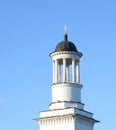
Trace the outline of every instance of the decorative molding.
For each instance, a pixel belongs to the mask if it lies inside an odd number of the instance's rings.
[[[100,121],[93,119],[95,118],[84,116],[86,115],[76,114],[66,114],[68,115],[64,115],[54,116],[42,117],[35,119],[36,121],[40,123],[41,126],[56,125],[64,124],[74,122],[79,122],[80,121],[81,122],[88,123],[88,126],[90,123],[90,125],[95,123],[100,122]]]
[[[81,89],[83,86],[82,84],[78,83],[72,83],[62,82],[60,83],[53,83],[51,86],[51,88],[58,87],[77,87]]]
[[[75,116],[70,114],[70,115],[56,116],[47,117],[39,118],[38,120],[41,126],[49,125],[62,124],[72,122],[75,120]]]
[[[75,56],[74,55],[81,57],[83,55],[79,52],[67,51],[60,51],[58,52],[54,52],[49,55],[52,57],[57,55],[68,54]]]

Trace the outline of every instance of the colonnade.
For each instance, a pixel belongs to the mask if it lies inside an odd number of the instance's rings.
[[[68,58],[64,58],[62,59],[57,59],[53,60],[53,84],[62,83],[80,83],[80,74],[79,69],[80,71],[79,66],[79,61],[76,59]]]

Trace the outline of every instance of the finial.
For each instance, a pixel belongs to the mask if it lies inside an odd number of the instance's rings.
[[[64,28],[64,32],[66,35],[67,31],[67,26],[65,24]]]
[[[68,38],[67,33],[67,26],[65,24],[64,29],[64,40],[67,41],[67,36]]]

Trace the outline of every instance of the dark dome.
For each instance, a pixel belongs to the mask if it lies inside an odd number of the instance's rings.
[[[77,52],[77,49],[75,45],[73,45],[75,44],[69,41],[63,41],[59,43],[58,43],[56,47],[55,52],[62,51],[72,51]]]
[[[77,49],[75,45],[74,46],[74,42],[73,44],[72,42],[67,40],[67,36],[68,37],[66,33],[64,35],[64,41],[61,42],[57,44],[55,51],[55,52],[62,51],[72,51],[77,52]]]

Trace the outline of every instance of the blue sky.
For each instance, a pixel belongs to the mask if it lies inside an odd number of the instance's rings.
[[[115,101],[116,97],[116,88],[115,84],[116,78],[116,7],[116,0],[57,0],[59,1],[52,0],[1,0],[0,3],[0,130],[39,130],[39,125],[32,119],[39,117],[39,111],[48,110],[48,106],[51,102],[51,91],[50,87],[52,83],[52,63],[48,53],[53,52],[57,43],[63,40],[64,29],[63,31],[64,24],[68,26],[68,39],[73,42],[74,42],[78,50],[84,54],[81,60],[81,83],[83,84],[82,93],[82,102],[85,103],[85,110],[89,111],[94,113],[94,118],[100,120],[101,122],[95,125],[95,130],[111,130],[116,129],[115,123],[116,121],[116,105]]]

